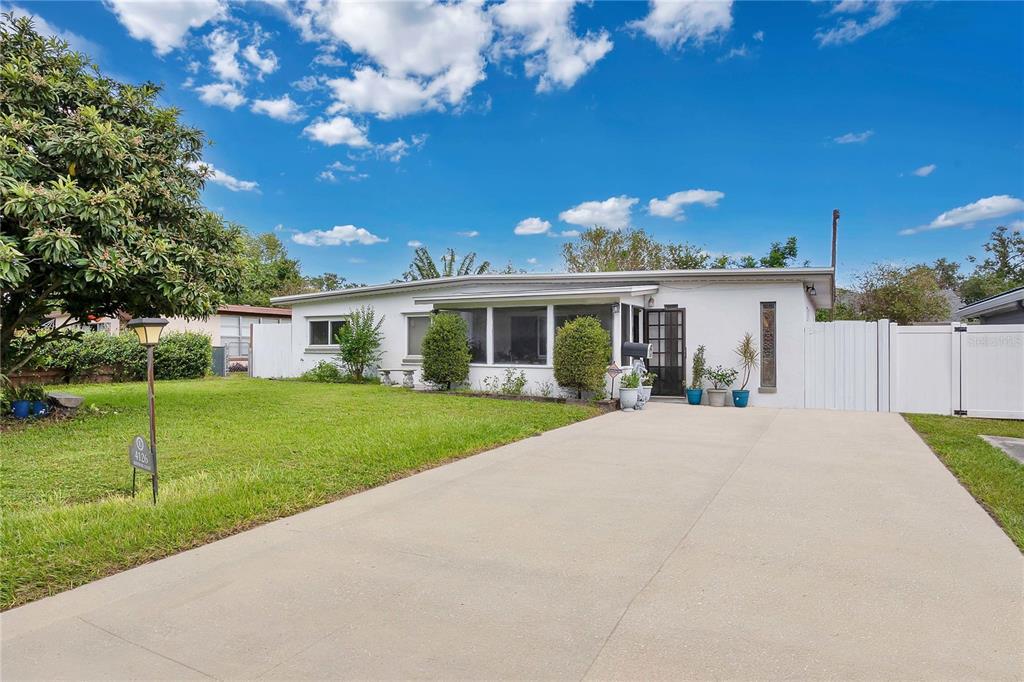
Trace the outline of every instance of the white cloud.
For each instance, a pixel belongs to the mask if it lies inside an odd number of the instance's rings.
[[[337,225],[328,230],[314,230],[303,232],[297,232],[292,235],[292,240],[299,244],[310,246],[326,246],[349,245],[354,243],[369,245],[388,241],[373,234],[366,229],[349,224],[350,225]]]
[[[93,58],[97,57],[101,51],[101,47],[95,43],[74,32],[59,28],[51,24],[41,17],[27,10],[16,5],[9,5],[2,11],[12,13],[16,19],[22,17],[30,18],[36,31],[42,35],[58,37],[68,43],[72,49],[82,52]]]
[[[458,105],[485,76],[482,52],[490,43],[493,29],[480,2],[457,3],[410,2],[350,3],[330,0],[326,2],[307,4],[304,16],[312,30],[345,44],[352,51],[365,56],[377,65],[361,67],[350,84],[332,83],[341,111],[355,111],[393,117],[419,110]]]
[[[913,175],[920,177],[926,177],[933,173],[937,168],[936,164],[929,164],[918,168],[913,171]]]
[[[318,119],[304,129],[303,133],[312,139],[328,146],[333,146],[339,144],[344,144],[352,147],[363,148],[371,146],[366,135],[366,131],[358,126],[348,117],[339,115],[329,119]]]
[[[685,215],[682,208],[688,205],[699,204],[709,207],[716,207],[719,201],[725,197],[724,192],[701,189],[694,189],[676,192],[663,199],[652,198],[648,204],[648,213],[654,216],[673,218],[678,221],[685,220]]]
[[[537,91],[542,92],[550,91],[558,87],[569,88],[613,48],[613,44],[607,31],[589,32],[584,36],[577,36],[572,25],[573,2],[537,2],[533,0],[507,0],[489,9],[505,37],[495,48],[495,53],[512,55],[517,54],[528,56],[524,67],[528,76],[538,78]]]
[[[413,248],[418,248],[424,245],[423,244],[423,243],[417,240],[411,240],[407,242],[407,246]]]
[[[514,227],[514,235],[534,235],[547,233],[551,227],[551,223],[538,217],[531,217],[522,220]]]
[[[717,59],[718,62],[722,62],[737,58],[744,58],[749,56],[749,51],[745,43],[738,48],[732,48],[724,55]]]
[[[244,84],[247,79],[238,60],[239,44],[238,37],[222,28],[218,28],[209,34],[205,40],[205,45],[212,51],[209,59],[211,67],[214,72],[222,82],[232,82]]]
[[[753,39],[758,42],[764,42],[765,34],[763,30],[759,30],[753,34]]]
[[[977,222],[997,218],[1019,212],[1024,211],[1024,201],[1018,198],[1007,195],[994,195],[942,213],[930,223],[924,226],[902,230],[900,235],[909,235],[932,230],[964,226],[970,226]]]
[[[337,46],[329,43],[321,45],[318,49],[318,53],[312,62],[315,65],[331,67],[335,68],[344,66],[348,63],[336,55]]]
[[[535,265],[539,262],[537,258],[533,257],[526,259],[527,263],[531,265]]]
[[[292,87],[300,91],[308,92],[321,88],[325,83],[326,79],[321,76],[307,75],[302,78],[291,83]]]
[[[873,130],[869,130],[858,133],[850,132],[834,138],[834,142],[841,144],[859,144],[864,143],[875,134]]]
[[[153,44],[157,54],[164,55],[175,49],[183,46],[189,29],[198,28],[209,22],[225,18],[227,14],[227,0],[178,0],[174,2],[150,2],[143,0],[106,0],[106,5],[117,15],[118,19],[132,37],[138,40],[146,40]]]
[[[188,164],[192,168],[204,172],[208,181],[221,185],[234,192],[242,191],[246,192],[253,191],[258,191],[259,186],[257,182],[251,181],[240,180],[232,176],[225,172],[215,168],[212,164],[202,162],[198,163]]]
[[[417,150],[422,148],[426,141],[428,136],[425,134],[411,136],[411,142],[406,142],[404,138],[400,138],[391,143],[379,145],[376,150],[377,155],[386,159],[394,163],[397,163],[412,150]]]
[[[707,41],[720,39],[732,26],[732,1],[684,0],[651,0],[649,13],[645,18],[628,23],[628,27],[641,31],[658,44],[663,49],[684,48],[688,42],[698,47]]]
[[[569,230],[563,230],[557,234],[550,233],[551,236],[563,237],[568,238],[572,238],[576,237],[580,235],[580,230],[571,229]]]
[[[471,230],[469,231],[460,231],[456,233],[458,236],[466,238],[474,238],[479,236],[480,232],[476,230]]]
[[[815,34],[815,38],[818,42],[820,47],[840,45],[851,43],[888,24],[897,18],[899,11],[896,1],[884,0],[869,3],[862,0],[844,0],[833,8],[832,14],[857,14],[870,8],[873,14],[862,22],[851,18],[843,18],[833,27],[827,30],[819,29]]]
[[[276,54],[271,50],[266,50],[262,55],[256,44],[249,44],[243,51],[243,55],[247,61],[255,67],[261,75],[266,75],[272,73],[278,69],[279,63]]]
[[[600,201],[587,201],[560,213],[559,218],[564,222],[585,227],[602,226],[612,230],[619,230],[629,226],[631,219],[631,209],[640,200],[623,195]]]
[[[1019,233],[1020,232],[1024,232],[1024,220],[1019,219],[1010,222],[1007,226],[1011,231]]]
[[[301,112],[301,107],[286,94],[278,99],[260,99],[254,100],[251,109],[254,113],[264,114],[279,121],[290,122],[296,122],[303,119],[306,116]]]
[[[209,105],[221,106],[230,110],[233,110],[247,101],[247,99],[232,83],[213,83],[195,88],[200,94],[200,100]]]

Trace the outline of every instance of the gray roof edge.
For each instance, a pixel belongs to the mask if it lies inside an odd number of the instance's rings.
[[[624,271],[573,273],[547,273],[468,275],[374,285],[333,291],[275,297],[270,300],[272,304],[305,302],[324,299],[353,297],[375,293],[382,293],[412,289],[436,287],[470,282],[475,283],[513,283],[612,280],[619,279],[631,281],[674,279],[693,279],[762,278],[786,280],[818,276],[834,277],[834,270],[830,267],[799,267],[795,268],[763,268],[680,270]]]
[[[962,318],[998,309],[1008,305],[1012,306],[1018,301],[1024,300],[1024,286],[1020,286],[975,302],[960,308],[956,313]]]

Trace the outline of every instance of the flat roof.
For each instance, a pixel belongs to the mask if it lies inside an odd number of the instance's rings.
[[[965,317],[972,317],[986,313],[993,312],[1003,309],[1011,309],[1018,306],[1024,299],[1024,285],[989,297],[962,307],[956,313],[961,319]]]
[[[326,299],[343,299],[377,293],[455,285],[464,283],[485,284],[516,283],[546,283],[563,284],[567,282],[615,281],[656,283],[662,280],[688,279],[796,281],[818,279],[829,285],[820,289],[815,298],[824,302],[827,308],[834,272],[831,267],[797,267],[793,268],[738,268],[679,270],[615,271],[574,273],[528,273],[469,275],[400,282],[351,288],[341,290],[275,297],[270,300],[274,305]]]

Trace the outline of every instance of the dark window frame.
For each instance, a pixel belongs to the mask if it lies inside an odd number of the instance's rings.
[[[548,306],[513,306],[492,308],[493,331],[492,336],[494,346],[493,351],[493,364],[501,365],[543,366],[551,363],[547,350]],[[515,335],[516,330],[511,315],[512,311],[521,311],[520,320],[526,320],[532,316],[534,320],[534,334],[532,339],[526,340],[522,337],[517,341]],[[506,339],[501,336],[504,332],[501,328],[502,319],[509,315],[508,343],[506,348],[504,343]],[[527,346],[534,346],[534,356],[524,352]],[[523,359],[533,357],[533,360]],[[520,327],[526,326],[520,323]]]
[[[320,347],[337,346],[336,340],[336,336],[341,327],[348,324],[348,320],[341,318],[316,319],[308,320],[307,333],[307,345],[311,347]],[[314,336],[313,325],[320,325],[326,323],[327,339],[327,343],[314,343]]]

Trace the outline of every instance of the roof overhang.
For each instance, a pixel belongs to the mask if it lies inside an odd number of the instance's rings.
[[[983,316],[1020,309],[1024,309],[1024,287],[1019,287],[960,308],[956,313],[959,319]]]
[[[541,302],[562,301],[585,302],[590,301],[599,302],[606,301],[613,302],[623,297],[642,296],[655,293],[659,290],[658,284],[631,286],[581,288],[570,288],[518,291],[454,294],[418,297],[414,298],[414,304],[445,305],[485,304],[493,301],[507,302]]]
[[[714,269],[564,273],[537,273],[472,275],[393,283],[340,290],[278,297],[271,299],[273,304],[285,304],[333,299],[348,299],[382,293],[396,293],[409,290],[428,290],[463,284],[507,284],[550,285],[556,288],[590,283],[603,286],[655,285],[663,281],[754,282],[803,282],[805,289],[812,286],[817,293],[808,295],[815,307],[826,308],[831,305],[831,294],[834,272],[832,268],[799,267],[795,268]]]

